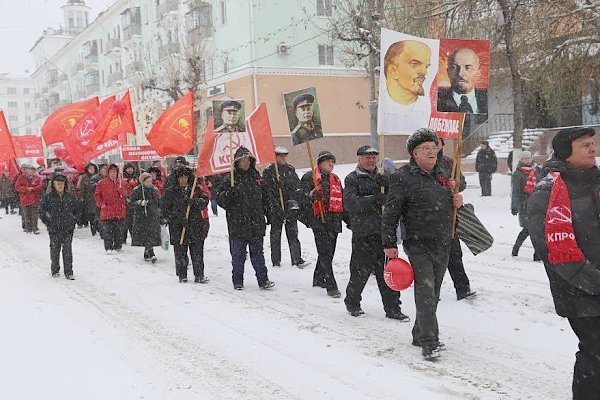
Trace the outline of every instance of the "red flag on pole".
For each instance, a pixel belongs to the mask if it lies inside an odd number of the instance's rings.
[[[256,158],[256,165],[272,163],[275,162],[275,157],[271,129],[265,102],[261,103],[257,109],[246,118],[246,132],[232,132],[231,142],[229,138],[230,133],[226,132],[217,134],[214,130],[214,121],[212,117],[208,121],[203,143],[199,157],[198,166],[196,172],[196,176],[208,176],[229,171],[231,163],[230,158],[230,153],[234,153],[240,146],[244,146],[248,148]],[[231,152],[229,148],[230,142],[233,148]]]
[[[24,135],[20,136],[12,136],[12,140],[14,147],[15,153],[17,158],[38,157],[43,157],[43,152],[42,141],[40,136],[30,135]]]
[[[180,99],[162,113],[148,134],[147,139],[155,150],[162,156],[173,154],[184,154],[188,152],[193,148],[194,140],[193,96],[193,92],[190,92]]]
[[[90,159],[89,154],[93,153],[94,146],[92,142],[92,138],[97,131],[98,125],[103,118],[109,111],[115,100],[115,96],[110,96],[104,100],[94,111],[88,113],[77,122],[63,140],[65,148],[71,158],[72,162],[76,165],[81,165]]]
[[[16,158],[16,155],[12,140],[10,133],[3,111],[0,111],[0,161],[8,161],[12,159]]]
[[[89,113],[94,111],[98,105],[99,102],[97,97],[94,98],[75,103],[70,104],[60,108],[48,116],[41,129],[44,140],[47,146],[54,143],[62,142],[64,138],[71,130],[80,119]]]
[[[111,139],[119,138],[119,141],[127,143],[127,133],[135,134],[136,132],[130,97],[129,89],[120,100],[116,100],[105,115],[103,115],[102,119],[98,124],[97,131],[92,140],[93,144],[96,145],[101,144]]]
[[[14,178],[20,173],[20,169],[16,161],[17,160],[13,158],[13,159],[5,161],[0,162],[0,173],[8,172],[8,176],[11,181],[14,181]]]

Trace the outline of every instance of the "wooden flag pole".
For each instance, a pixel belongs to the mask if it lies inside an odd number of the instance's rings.
[[[452,171],[452,178],[455,182],[453,193],[455,194],[459,192],[461,180],[461,168],[462,146],[462,135],[463,134],[459,133],[456,144],[455,154],[453,166]],[[451,237],[454,238],[456,233],[456,228],[457,208],[453,205],[452,213],[451,232]]]
[[[277,161],[276,159],[274,165],[275,169],[276,177],[278,184],[278,188],[280,204],[282,211],[284,214],[284,225],[286,222],[284,201],[282,189],[280,185],[281,180]]]
[[[234,188],[234,161],[233,156],[234,158],[232,143],[232,132],[229,132],[229,139],[230,159],[230,186]]]
[[[315,174],[315,168],[310,145],[310,141],[305,141],[306,144],[308,156],[311,168],[311,174],[313,183],[313,187],[316,191],[318,185],[317,180]],[[324,209],[323,202],[322,200],[318,201],[318,202],[320,218],[322,223],[325,223],[324,216]]]
[[[144,183],[142,182],[140,183],[142,194],[142,196],[144,201],[146,200],[145,198]],[[141,163],[142,162],[138,161],[138,171],[141,171]],[[147,215],[147,208],[148,207],[144,206],[144,213],[146,217]]]
[[[191,201],[194,195],[196,186],[197,184],[197,178],[195,175],[190,195],[185,217],[186,225],[183,227],[180,239],[180,245],[183,245],[185,237],[187,224],[188,221],[191,208]]]

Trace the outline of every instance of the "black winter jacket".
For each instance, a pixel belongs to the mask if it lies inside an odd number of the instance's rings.
[[[209,222],[208,218],[203,218],[202,213],[202,209],[206,208],[208,204],[208,199],[198,184],[196,187],[195,194],[190,200],[191,184],[190,182],[184,189],[178,184],[165,189],[163,198],[161,200],[161,206],[162,218],[166,219],[169,227],[170,241],[171,245],[179,245],[181,234],[184,226],[186,226],[186,232],[184,244],[188,245],[200,241],[204,241],[208,234],[209,228]],[[190,213],[187,222],[185,218],[188,204],[191,204]]]
[[[278,183],[274,164],[269,164],[264,170],[262,175],[266,187],[269,204],[269,212],[271,221],[283,221],[284,217],[289,218],[294,218],[296,211],[289,211],[289,200],[297,201],[297,192],[300,181],[294,167],[290,164],[286,164],[278,167],[280,179]],[[283,200],[285,211],[281,209],[281,202],[279,192],[279,186],[282,190]]]
[[[545,238],[545,219],[553,183],[549,176],[537,185],[528,201],[529,230],[536,253],[544,262],[557,314],[564,317],[600,317],[600,171],[596,167],[585,170],[568,169],[563,162],[555,161],[546,165],[550,171],[560,171],[568,189],[571,204],[572,222],[577,243],[586,257],[586,262],[574,263],[549,264],[548,259],[548,250]]]
[[[381,217],[382,207],[389,184],[389,177],[386,175],[382,175],[376,170],[372,172],[367,172],[357,165],[356,169],[346,176],[344,183],[343,200],[344,208],[347,212],[349,217],[349,227],[355,236],[360,236],[381,235]],[[380,193],[383,186],[384,194]]]
[[[511,212],[517,212],[520,226],[523,227],[528,227],[528,221],[527,202],[531,194],[525,193],[525,189],[528,178],[529,175],[520,170],[519,168],[530,167],[520,161],[517,168],[513,173],[511,177],[511,184],[512,188],[511,195]],[[536,170],[536,178],[540,181],[542,177],[541,170],[538,166],[533,166]]]
[[[342,232],[342,222],[345,217],[345,213],[335,213],[329,212],[330,182],[330,174],[321,174],[322,180],[321,184],[324,198],[324,219],[325,223],[321,223],[320,215],[315,216],[313,212],[311,193],[313,189],[312,171],[308,171],[303,175],[298,192],[303,215],[303,220],[307,222],[311,229],[324,230],[338,233]]]
[[[391,175],[389,191],[386,201],[382,221],[382,239],[384,248],[393,248],[397,247],[396,229],[399,221],[403,222],[405,230],[404,242],[417,241],[435,242],[442,245],[450,243],[452,204],[452,190],[443,184],[444,173],[439,164],[435,165],[431,175],[424,172],[411,157],[410,163],[399,169]]]
[[[81,214],[81,203],[73,192],[65,190],[61,196],[53,189],[48,193],[44,194],[41,199],[39,214],[41,220],[47,227],[49,233],[66,233],[74,230],[76,223],[80,222]]]
[[[141,184],[134,188],[129,200],[134,213],[133,218],[132,239],[131,246],[161,246],[160,227],[161,218],[160,205],[160,192],[154,187],[149,188]],[[144,206],[141,204],[145,199],[149,202]]]
[[[495,153],[493,149],[489,148],[479,150],[476,157],[476,163],[475,168],[477,172],[487,174],[494,174],[497,170],[497,158]]]
[[[234,173],[234,186],[231,187],[229,179],[223,179],[217,190],[217,204],[222,208],[226,210],[226,216],[228,228],[229,238],[236,240],[262,240],[266,230],[266,221],[269,205],[266,188],[260,174],[254,167],[254,160],[251,167],[246,172],[236,165]]]

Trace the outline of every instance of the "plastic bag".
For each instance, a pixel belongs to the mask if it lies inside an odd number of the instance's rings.
[[[168,226],[161,226],[161,246],[164,250],[168,250],[169,248],[170,240],[170,236]]]

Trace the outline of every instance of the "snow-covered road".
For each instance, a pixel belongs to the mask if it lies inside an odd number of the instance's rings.
[[[374,278],[368,282],[363,298],[364,317],[354,318],[346,313],[342,299],[329,299],[324,290],[310,287],[316,253],[311,232],[302,226],[300,234],[304,258],[314,263],[303,271],[291,267],[284,239],[282,268],[270,268],[270,278],[277,284],[272,291],[259,291],[248,260],[246,267],[246,291],[233,291],[224,212],[212,220],[205,250],[207,285],[177,283],[172,252],[156,251],[160,261],[153,266],[142,261],[143,249],[126,246],[119,255],[106,255],[100,241],[84,229],[76,230],[74,245],[74,282],[49,277],[48,235],[33,236],[21,233],[19,216],[4,216],[0,221],[0,309],[2,320],[0,335],[0,399],[412,399],[569,399],[572,368],[577,342],[566,321],[555,315],[543,265],[531,261],[533,252],[528,240],[517,259],[510,256],[511,245],[519,230],[517,219],[509,214],[509,177],[496,175],[493,182],[494,198],[480,198],[475,175],[467,177],[469,184],[464,197],[471,202],[496,239],[493,249],[475,258],[466,249],[464,260],[473,287],[480,295],[473,300],[457,302],[449,275],[444,284],[438,314],[442,339],[448,348],[437,363],[423,361],[419,349],[410,344],[412,325],[385,318]],[[334,269],[342,293],[349,278],[350,231],[346,230],[339,237]],[[411,288],[402,294],[404,312],[415,318]],[[350,166],[335,167],[341,177],[351,170]],[[268,236],[265,241],[265,256],[269,261]]]

